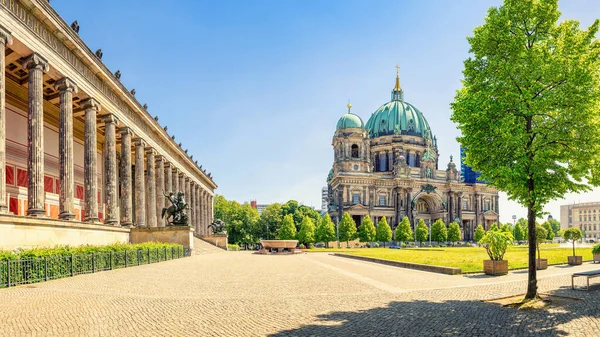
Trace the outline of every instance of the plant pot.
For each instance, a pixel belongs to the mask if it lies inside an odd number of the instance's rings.
[[[600,262],[600,254],[593,254],[593,261],[594,263],[599,262]]]
[[[582,256],[568,256],[568,264],[571,265],[582,265]]]
[[[539,270],[544,270],[548,268],[548,260],[546,259],[536,259],[536,269]]]
[[[497,261],[493,260],[484,260],[484,273],[487,275],[491,275],[495,276],[500,275],[506,275],[508,272],[508,261],[506,260],[501,260]]]

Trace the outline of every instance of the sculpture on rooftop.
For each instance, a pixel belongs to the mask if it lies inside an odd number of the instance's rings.
[[[146,103],[144,103],[143,108],[146,109],[148,108],[148,104]]]
[[[102,54],[102,49],[98,49],[95,53],[96,56],[100,59],[102,59],[103,53]]]
[[[136,92],[135,90],[136,89],[132,89],[130,92],[134,97]]]
[[[114,75],[116,75],[114,76],[118,79],[120,79],[121,75],[121,74],[120,70],[117,70]]]
[[[77,33],[79,32],[79,25],[77,20],[76,20],[71,24],[71,28]]]
[[[163,195],[170,201],[172,205],[168,207],[162,208],[161,218],[166,219],[168,225],[184,226],[188,226],[188,216],[185,212],[189,205],[185,202],[184,193],[178,192],[176,197],[171,191],[167,196],[163,190]]]

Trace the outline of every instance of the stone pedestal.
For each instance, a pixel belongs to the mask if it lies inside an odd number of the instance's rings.
[[[184,245],[187,248],[193,249],[193,228],[186,226],[168,226],[164,227],[131,228],[130,239],[130,243],[134,244],[146,242],[164,242]]]

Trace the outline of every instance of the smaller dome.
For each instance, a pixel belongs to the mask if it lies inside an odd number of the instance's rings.
[[[364,124],[361,118],[358,116],[350,112],[345,114],[338,120],[336,130],[347,128],[363,128]]]

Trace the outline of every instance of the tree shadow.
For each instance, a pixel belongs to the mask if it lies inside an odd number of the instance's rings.
[[[269,336],[382,336],[386,335],[409,336],[458,336],[462,335],[477,336],[522,336],[526,335],[547,336],[562,336],[570,334],[560,325],[585,316],[598,318],[600,314],[598,307],[598,294],[594,294],[595,298],[581,301],[551,310],[519,310],[481,301],[465,300],[451,300],[435,302],[423,300],[409,301],[392,301],[387,306],[365,310],[346,312],[333,312],[316,316],[316,323],[282,331]],[[573,293],[569,288],[556,291],[564,296]],[[590,329],[594,330],[598,321],[590,322]],[[582,322],[578,322],[579,330]]]

